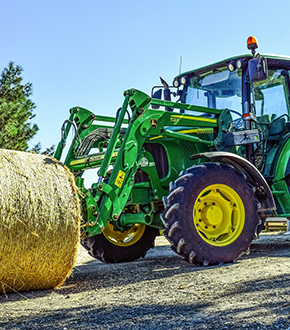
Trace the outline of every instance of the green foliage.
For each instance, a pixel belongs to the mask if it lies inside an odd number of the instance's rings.
[[[30,82],[23,84],[21,75],[23,70],[20,66],[16,65],[11,61],[6,68],[2,72],[0,78],[0,147],[2,148],[26,151],[28,148],[27,142],[35,135],[38,130],[38,126],[36,124],[32,124],[31,121],[34,117],[33,111],[36,107],[34,103],[28,98],[32,93],[32,85]]]
[[[53,145],[45,150],[43,151],[41,151],[41,144],[39,141],[31,150],[31,151],[36,153],[39,154],[47,155],[53,157],[55,152],[55,145]]]

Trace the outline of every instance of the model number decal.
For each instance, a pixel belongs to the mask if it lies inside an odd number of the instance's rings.
[[[173,122],[177,123],[180,119],[181,118],[171,116],[170,119],[171,122]]]

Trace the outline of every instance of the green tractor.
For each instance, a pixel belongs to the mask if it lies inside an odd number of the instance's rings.
[[[252,54],[235,56],[207,66],[180,74],[174,80],[171,87],[161,78],[162,86],[153,87],[151,96],[135,89],[124,91],[124,102],[114,118],[95,114],[81,107],[70,108],[70,116],[62,127],[62,137],[54,157],[60,160],[69,134],[73,133],[72,142],[66,153],[64,164],[73,172],[80,191],[80,199],[83,215],[81,242],[91,255],[100,260],[111,263],[129,261],[145,256],[147,250],[154,246],[154,239],[162,229],[173,250],[189,263],[200,265],[208,265],[232,262],[248,251],[253,239],[257,238],[268,217],[290,217],[290,197],[289,193],[290,179],[290,57],[256,54],[257,40],[250,36],[247,43]],[[95,175],[94,183],[89,187],[85,187],[84,173],[89,171]]]

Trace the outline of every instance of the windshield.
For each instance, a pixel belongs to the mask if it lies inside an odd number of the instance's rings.
[[[205,74],[193,77],[190,79],[189,83],[185,88],[185,93],[186,95],[183,101],[189,104],[213,108],[222,109],[227,108],[242,113],[242,102],[241,83],[242,70],[237,70],[231,73],[226,66],[217,70],[208,72]]]
[[[289,104],[289,70],[268,70],[268,78],[260,82],[254,83],[254,93],[256,109],[256,114],[259,116],[267,114],[268,115],[273,115],[278,117],[285,114],[288,114]]]

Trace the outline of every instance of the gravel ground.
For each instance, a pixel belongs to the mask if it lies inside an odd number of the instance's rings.
[[[195,267],[185,262],[172,252],[164,237],[158,237],[156,242],[157,246],[147,254],[146,258],[131,263],[113,264],[104,264],[88,256],[81,248],[74,273],[60,289],[0,295],[0,329],[132,329],[137,330],[150,329],[229,329],[290,329],[290,236],[272,235],[261,235],[261,239],[252,244],[250,255],[245,256],[236,263],[212,267]]]

